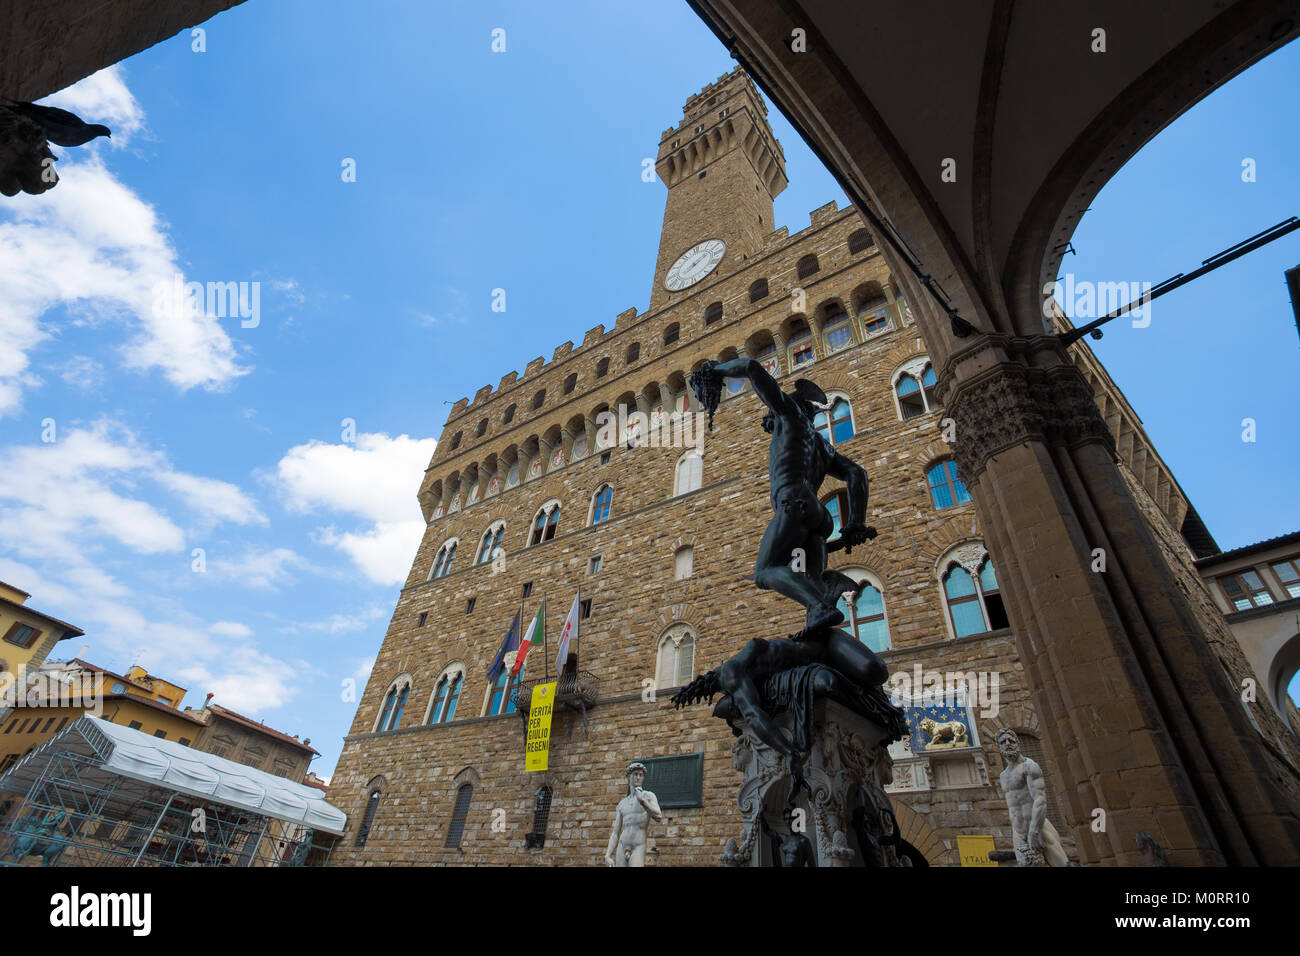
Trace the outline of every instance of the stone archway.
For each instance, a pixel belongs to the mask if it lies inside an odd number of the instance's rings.
[[[936,832],[922,815],[896,798],[891,798],[891,802],[899,827],[901,837],[917,848],[931,866],[955,865],[957,861],[953,852],[946,847]]]
[[[1290,697],[1288,687],[1295,676],[1300,670],[1300,632],[1285,641],[1275,652],[1267,668],[1267,691],[1283,720],[1292,732],[1300,734],[1300,723],[1295,714],[1297,707]]]

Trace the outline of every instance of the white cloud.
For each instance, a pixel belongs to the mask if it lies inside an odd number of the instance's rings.
[[[235,582],[250,588],[273,591],[278,590],[280,586],[295,581],[293,570],[315,570],[308,561],[291,549],[280,547],[265,550],[250,549],[237,556],[226,556],[208,551],[206,555],[207,573],[218,580]]]
[[[143,445],[126,427],[102,418],[88,427],[67,427],[55,433],[55,442],[8,446],[0,450],[7,467],[0,469],[0,531],[19,552],[79,554],[94,540],[104,538],[142,554],[182,550],[186,543],[183,531],[164,511],[135,496],[138,485],[148,479],[178,494],[201,522],[220,520],[238,524],[266,524],[266,519],[252,500],[233,484],[176,471],[164,455]]]
[[[93,150],[74,161],[65,159],[59,162],[60,183],[52,190],[5,206],[0,225],[0,337],[7,347],[0,351],[0,416],[18,411],[24,390],[40,384],[29,369],[31,353],[58,331],[46,317],[60,305],[76,311],[80,320],[93,324],[122,323],[132,332],[121,348],[125,367],[142,372],[156,369],[176,389],[222,390],[250,370],[238,364],[235,346],[217,316],[187,311],[167,297],[155,297],[155,287],[171,288],[177,277],[186,280],[178,255],[155,209],[122,183],[104,166],[100,151]],[[128,133],[140,127],[144,116],[122,82],[120,73],[110,68],[58,94],[60,104],[92,114],[91,106]],[[236,278],[212,276],[213,281]]]
[[[353,444],[330,444],[316,440],[291,448],[278,463],[276,476],[288,509],[304,513],[329,511],[362,519],[360,528],[341,530],[334,524],[318,529],[318,540],[344,552],[372,582],[387,585],[403,583],[425,527],[415,496],[436,444],[436,440],[362,433]]]
[[[173,471],[166,471],[156,475],[156,480],[165,487],[182,497],[193,510],[207,519],[224,521],[245,525],[268,525],[267,519],[253,500],[235,485],[220,480]]]
[[[87,356],[81,355],[74,355],[62,363],[53,367],[66,384],[83,391],[96,391],[104,384],[105,376],[104,368],[101,363]]]
[[[204,696],[210,692],[214,694],[214,702],[249,716],[282,706],[297,695],[293,684],[298,674],[293,665],[251,647],[243,646],[224,654],[219,662],[180,668],[177,673]]]
[[[107,575],[59,569],[57,578],[44,576],[36,567],[0,556],[0,578],[40,596],[40,607],[85,630],[92,649],[86,656],[92,662],[107,667],[111,661],[140,660],[152,672],[175,679],[201,698],[208,690],[217,692],[217,701],[239,711],[263,711],[283,705],[297,694],[292,682],[301,670],[246,643],[251,632],[245,625],[227,621],[207,626],[182,610],[168,605],[149,614],[140,608],[144,601]],[[80,638],[61,646],[55,657],[77,653]]]
[[[251,629],[242,623],[230,621],[218,621],[211,625],[209,629],[212,634],[220,637],[243,638],[251,637],[253,633]]]
[[[323,619],[290,625],[280,628],[283,633],[298,633],[302,631],[311,631],[332,634],[353,632],[362,630],[374,621],[383,617],[391,611],[382,605],[372,605],[349,613],[334,613]]]

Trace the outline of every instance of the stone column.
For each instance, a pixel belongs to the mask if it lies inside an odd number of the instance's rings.
[[[946,415],[955,422],[954,459],[973,496],[997,572],[1050,754],[1065,779],[1070,818],[1083,861],[1139,865],[1143,860],[1134,835],[1153,833],[1174,865],[1275,864],[1296,862],[1300,821],[1272,766],[1214,647],[1213,623],[1195,612],[1197,581],[1177,572],[1174,552],[1151,528],[1164,517],[1143,511],[1116,465],[1111,437],[1087,385],[1054,336],[1021,337],[990,332],[956,344],[938,379]],[[1106,814],[1105,831],[1091,829],[1098,808]]]

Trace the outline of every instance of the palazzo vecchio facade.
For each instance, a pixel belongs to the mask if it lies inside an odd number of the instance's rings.
[[[739,69],[687,99],[681,123],[662,134],[655,167],[668,195],[649,306],[599,326],[454,406],[417,494],[427,525],[329,789],[350,820],[330,865],[599,865],[631,760],[646,762],[666,819],[651,826],[649,865],[716,865],[727,837],[740,837],[731,732],[704,704],[675,712],[672,690],[727,659],[750,639],[785,636],[803,626],[798,607],[752,584],[753,561],[770,514],[764,408],[747,387],[726,394],[700,450],[601,430],[602,412],[696,413],[686,380],[702,360],[748,356],[763,362],[788,391],[796,377],[812,378],[832,400],[822,422],[826,437],[870,474],[868,522],[880,531],[874,541],[830,564],[868,585],[844,624],[884,657],[894,674],[973,674],[972,693],[932,711],[970,725],[958,747],[929,740],[917,725],[925,706],[909,708],[912,737],[896,744],[892,797],[904,835],[937,866],[961,863],[960,836],[992,836],[997,849],[1012,849],[1009,819],[996,779],[1002,765],[993,737],[1003,726],[1017,730],[1025,752],[1043,764],[1052,798],[1049,811],[1073,859],[1080,859],[1088,808],[1066,805],[1059,768],[1043,755],[1040,729],[1000,584],[967,488],[951,459],[937,379],[909,307],[860,214],[828,203],[796,235],[773,228],[773,199],[786,185],[783,154],[752,81]],[[1179,574],[1199,589],[1192,561],[1218,550],[1117,388],[1085,346],[1072,351],[1109,429],[1124,478]],[[578,589],[589,604],[553,720],[548,771],[525,773],[523,715],[531,685],[553,664],[559,629]],[[522,601],[524,626],[547,598],[547,646],[535,646],[519,683],[489,682],[487,672]],[[1232,681],[1251,674],[1239,647],[1224,645],[1217,654]],[[827,481],[823,500],[837,513],[839,482]]]

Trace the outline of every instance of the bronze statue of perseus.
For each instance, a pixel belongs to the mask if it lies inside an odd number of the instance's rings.
[[[847,551],[875,536],[875,530],[864,525],[869,485],[866,470],[837,451],[817,430],[814,421],[819,406],[827,405],[827,395],[808,379],[797,379],[792,393],[785,393],[759,361],[740,358],[722,363],[707,361],[690,377],[693,390],[712,418],[724,378],[746,378],[769,410],[762,427],[772,435],[769,452],[770,500],[775,513],[761,541],[753,580],[760,589],[773,590],[802,604],[806,610],[805,634],[813,634],[843,623],[844,616],[837,606],[840,596],[847,591],[860,592],[860,586],[840,573],[826,570],[828,550],[843,548]],[[827,476],[844,480],[848,493],[840,538],[828,547],[827,539],[834,531],[833,517],[818,498],[818,489]],[[802,563],[802,571],[792,565]]]

